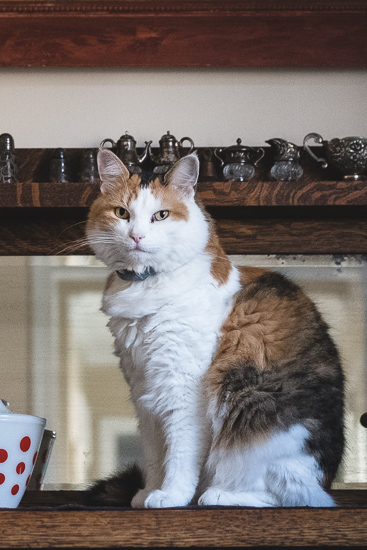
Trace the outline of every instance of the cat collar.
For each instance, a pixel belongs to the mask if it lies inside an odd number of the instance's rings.
[[[150,266],[144,269],[144,271],[140,273],[134,272],[136,271],[126,270],[116,271],[116,273],[120,279],[127,281],[134,281],[139,282],[143,281],[148,278],[148,277],[156,274],[156,272],[154,268]]]

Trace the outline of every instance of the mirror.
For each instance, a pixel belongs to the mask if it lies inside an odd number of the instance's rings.
[[[83,489],[94,479],[105,477],[126,464],[141,460],[141,448],[134,411],[129,399],[129,392],[113,352],[113,340],[106,326],[108,320],[99,310],[107,269],[90,256],[66,256],[62,257],[0,257],[0,356],[2,372],[1,398],[8,400],[13,411],[45,416],[47,427],[56,431],[57,435],[45,480],[45,489]],[[367,409],[366,327],[367,323],[367,260],[362,257],[302,256],[231,256],[235,264],[261,266],[279,270],[298,282],[316,303],[328,322],[341,354],[347,381],[347,407],[346,416],[347,450],[334,487],[344,487],[367,482],[367,430],[359,421]]]

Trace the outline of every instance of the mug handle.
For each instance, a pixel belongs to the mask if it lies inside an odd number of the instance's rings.
[[[101,141],[103,142],[100,143],[100,147],[104,147],[106,143],[110,143],[113,149],[114,148],[117,146],[116,142],[113,141],[115,140],[108,138],[105,139]]]
[[[183,145],[182,145],[184,141],[189,141],[191,145],[190,144],[190,148],[187,154],[189,154],[193,151],[194,147],[194,143],[192,139],[189,137],[184,137],[179,141],[179,145],[182,149]]]
[[[323,144],[323,139],[321,135],[317,133],[308,133],[310,134],[306,135],[303,141],[303,146],[307,153],[315,160],[319,163],[322,163],[322,168],[327,168],[328,164],[325,158],[319,157],[318,157],[312,152],[307,144],[308,139],[315,139],[313,140],[317,143]]]
[[[258,162],[264,157],[265,153],[264,149],[262,148],[252,148],[252,149],[255,153],[259,153],[260,155],[257,159],[257,160],[253,162],[254,166],[257,166]]]

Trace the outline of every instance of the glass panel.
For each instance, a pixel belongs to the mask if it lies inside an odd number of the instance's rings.
[[[106,326],[107,318],[99,311],[107,270],[93,257],[71,257],[0,258],[0,359],[2,367],[2,387],[0,397],[7,400],[14,411],[39,415],[47,418],[47,427],[58,432],[45,480],[45,488],[82,488],[96,478],[104,477],[124,465],[141,459],[141,448],[134,411],[129,399],[129,392],[113,352],[113,340]],[[330,325],[332,334],[339,347],[347,380],[347,451],[335,485],[340,487],[352,483],[367,483],[367,430],[361,425],[360,416],[367,411],[366,372],[366,259],[362,257],[301,256],[283,257],[261,256],[232,256],[235,264],[263,266],[281,271],[299,283],[316,303]]]

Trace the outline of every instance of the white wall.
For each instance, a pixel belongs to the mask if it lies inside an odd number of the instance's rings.
[[[157,145],[160,138],[169,129],[178,139],[189,134],[197,146],[233,145],[239,136],[246,145],[262,145],[265,139],[283,137],[301,145],[304,135],[312,131],[321,133],[325,139],[352,135],[367,136],[367,71],[271,70],[137,70],[105,69],[101,70],[17,69],[1,69],[0,74],[0,133],[9,132],[14,136],[16,148],[86,147],[97,146],[103,138],[110,137],[117,140],[127,129],[141,146],[145,140],[153,139],[153,145]]]

